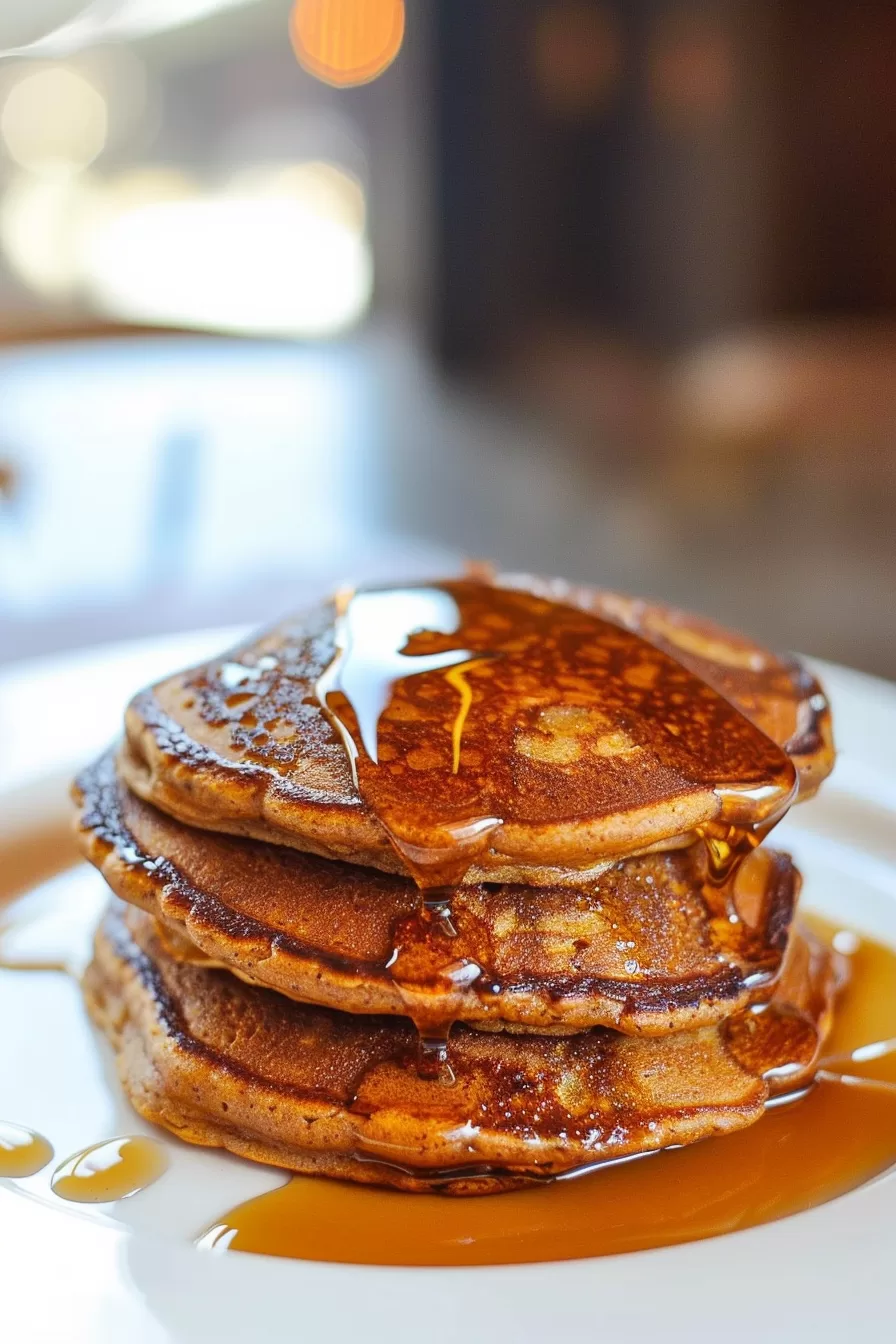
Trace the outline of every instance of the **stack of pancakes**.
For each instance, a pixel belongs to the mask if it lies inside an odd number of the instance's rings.
[[[115,1045],[123,1085],[139,1113],[188,1139],[286,1168],[412,1189],[482,1194],[730,1131],[757,1121],[771,1098],[796,1093],[811,1081],[843,972],[834,953],[793,921],[801,878],[789,858],[759,844],[793,802],[813,794],[833,764],[828,703],[808,670],[714,625],[662,607],[552,582],[505,577],[343,593],[226,655],[141,692],[127,709],[124,744],[84,773],[75,786],[80,844],[114,892],[84,984],[90,1011]]]

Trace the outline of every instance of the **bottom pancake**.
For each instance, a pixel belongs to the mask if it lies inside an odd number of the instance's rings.
[[[480,1033],[459,1024],[451,1035],[449,1055],[454,1085],[417,1076],[416,1032],[406,1019],[352,1015],[296,1003],[275,992],[245,984],[229,973],[179,962],[166,951],[150,916],[114,901],[101,924],[84,984],[88,1007],[116,1049],[121,1080],[137,1112],[191,1142],[218,1147],[276,1166],[418,1191],[440,1188],[455,1194],[489,1193],[588,1166],[736,1130],[758,1119],[770,1095],[803,1087],[812,1076],[841,975],[839,960],[809,935],[795,938],[774,1000],[762,1010],[746,1012],[724,1024],[660,1038],[627,1037],[603,1027],[568,1038]]]

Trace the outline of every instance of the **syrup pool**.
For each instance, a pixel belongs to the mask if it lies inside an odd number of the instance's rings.
[[[896,1163],[896,952],[863,938],[851,953],[853,976],[825,1054],[826,1068],[816,1084],[801,1097],[771,1106],[757,1124],[733,1134],[504,1195],[458,1199],[437,1195],[411,1195],[297,1176],[282,1186],[238,1207],[213,1224],[199,1240],[199,1247],[216,1252],[245,1251],[299,1259],[382,1265],[457,1266],[520,1263],[600,1256],[700,1240],[779,1219],[830,1201],[876,1177]]]

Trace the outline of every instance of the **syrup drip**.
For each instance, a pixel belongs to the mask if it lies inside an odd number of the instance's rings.
[[[66,1200],[81,1203],[104,1203],[128,1198],[154,1183],[168,1168],[168,1158],[164,1147],[156,1140],[142,1136],[129,1136],[105,1141],[86,1148],[63,1162],[54,1172],[51,1187],[55,1194]]]
[[[817,1083],[799,1097],[772,1104],[762,1119],[745,1130],[649,1156],[595,1168],[492,1198],[450,1198],[437,1194],[413,1195],[300,1176],[228,1213],[198,1239],[200,1248],[217,1252],[246,1251],[300,1259],[384,1265],[455,1266],[537,1262],[606,1255],[700,1240],[779,1219],[823,1204],[861,1186],[896,1163],[896,952],[863,938],[852,956],[853,969]],[[819,920],[811,920],[821,934],[832,932]]]
[[[27,1128],[0,1120],[0,1178],[24,1178],[35,1174],[41,1170],[53,1159],[53,1148],[43,1136]]]
[[[480,967],[451,953],[450,895],[506,824],[562,827],[632,806],[629,791],[606,762],[648,749],[699,791],[710,787],[718,796],[720,821],[704,828],[711,882],[722,883],[786,810],[797,791],[796,772],[785,753],[699,678],[638,636],[579,609],[468,579],[410,589],[343,592],[336,597],[335,656],[315,687],[318,702],[342,738],[356,786],[422,893],[419,912],[396,928],[389,970],[421,1038],[420,1071],[430,1077],[437,1066],[448,1081],[447,1044],[453,1016],[428,1009],[422,982],[462,986],[479,977]],[[579,852],[571,866],[585,868],[608,855]],[[576,761],[574,798],[561,767]],[[691,745],[691,730],[702,714],[704,741]],[[719,777],[736,781],[722,789],[714,784]]]
[[[347,753],[356,787],[362,787],[358,764],[361,751],[373,765],[379,765],[379,722],[390,701],[395,683],[409,677],[439,670],[458,697],[451,728],[451,774],[459,774],[463,732],[474,694],[466,675],[491,658],[465,649],[446,649],[430,655],[408,655],[404,650],[415,629],[452,636],[459,629],[460,611],[449,592],[433,589],[408,590],[396,606],[391,593],[337,594],[336,656],[315,688],[318,700],[339,731]],[[416,881],[422,897],[416,914],[400,921],[393,932],[394,950],[387,967],[418,1034],[418,1075],[452,1084],[455,1078],[448,1061],[448,1042],[455,1014],[435,1011],[427,1004],[426,983],[460,991],[482,972],[474,962],[452,956],[449,940],[457,936],[450,915],[452,883],[459,882],[501,819],[484,816],[447,824],[437,845],[421,845],[381,816],[391,843]],[[355,717],[357,740],[330,699],[346,701]]]
[[[721,886],[725,884],[744,860],[758,848],[787,810],[789,803],[768,820],[754,826],[709,822],[695,828],[697,835],[703,843],[707,858],[708,881],[711,886]]]
[[[439,1077],[444,1083],[452,1083],[455,1079],[448,1060],[448,1044],[451,1026],[457,1015],[464,990],[480,978],[483,970],[475,961],[452,954],[452,940],[458,936],[451,915],[452,888],[433,888],[423,891],[419,907],[413,914],[398,921],[393,931],[394,949],[387,968],[418,1033],[418,1073],[425,1078]],[[431,1006],[434,992],[441,996],[438,1008]],[[456,999],[455,1008],[451,1008],[452,997]]]

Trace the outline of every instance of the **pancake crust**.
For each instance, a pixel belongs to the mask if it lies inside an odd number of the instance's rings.
[[[837,959],[815,940],[796,939],[776,997],[761,1013],[746,1013],[724,1025],[658,1039],[631,1037],[600,1029],[573,1037],[514,1036],[455,1029],[449,1046],[454,1086],[416,1076],[416,1033],[402,1019],[352,1016],[297,1004],[276,993],[248,986],[227,973],[181,964],[166,954],[150,916],[116,901],[103,920],[84,984],[89,1010],[115,1046],[123,1087],[140,1114],[194,1143],[217,1146],[278,1166],[417,1190],[430,1189],[433,1175],[448,1193],[489,1193],[537,1178],[738,1129],[758,1119],[770,1094],[802,1085],[811,1077],[829,1020],[839,972]]]
[[[465,816],[492,814],[503,818],[465,876],[467,881],[522,881],[548,885],[598,871],[609,860],[689,844],[701,825],[769,825],[797,791],[797,763],[809,792],[831,765],[828,708],[819,687],[800,666],[783,662],[727,632],[661,608],[643,608],[607,594],[573,590],[576,607],[600,618],[576,636],[589,658],[587,675],[567,673],[559,690],[525,671],[537,645],[528,645],[521,664],[498,660],[471,673],[473,704],[467,720],[459,778],[472,799]],[[266,839],[328,857],[399,872],[405,870],[376,815],[355,786],[343,742],[314,693],[334,657],[334,607],[327,603],[282,624],[227,656],[170,678],[134,698],[127,712],[121,771],[133,791],[178,819],[200,827]],[[396,794],[393,811],[407,827],[432,817],[432,790],[458,787],[441,758],[450,748],[450,732],[438,717],[442,706],[428,702],[446,688],[423,675],[398,683],[400,717],[384,715],[397,743],[392,766],[377,782]],[[496,726],[479,710],[490,679],[500,678],[508,713]],[[511,630],[515,602],[523,623],[527,592],[501,588]],[[491,794],[502,769],[507,776],[497,804]],[[509,820],[498,807],[502,797],[516,812]],[[451,580],[451,593],[470,593],[470,587]],[[566,605],[566,626],[574,625],[574,607]],[[434,754],[424,744],[444,743]]]
[[[700,847],[631,859],[613,867],[582,889],[476,885],[458,889],[450,909],[456,937],[446,938],[437,927],[414,925],[420,896],[411,881],[259,842],[219,836],[187,828],[136,797],[117,779],[111,753],[82,775],[75,790],[79,808],[78,839],[85,856],[98,867],[115,893],[164,922],[170,947],[181,959],[212,962],[296,999],[356,1013],[407,1014],[409,1005],[388,968],[397,943],[417,926],[424,939],[410,972],[427,1017],[467,1021],[482,1026],[570,1032],[605,1025],[632,1033],[660,1034],[715,1022],[756,1000],[770,997],[785,951],[799,880],[789,857],[763,849],[755,850],[725,887],[702,883]],[[479,977],[459,986],[439,969],[466,963],[482,968]]]

